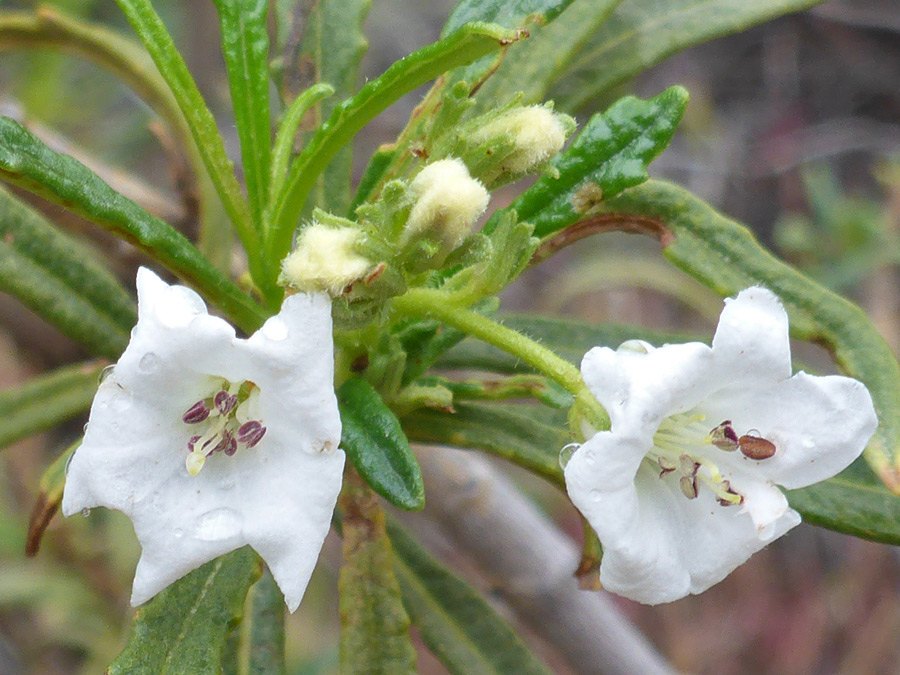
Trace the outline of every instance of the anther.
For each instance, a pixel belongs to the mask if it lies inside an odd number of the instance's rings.
[[[215,396],[214,400],[216,407],[220,413],[220,414],[225,415],[229,414],[238,404],[238,395],[230,395],[227,391],[221,390]]]
[[[665,475],[673,471],[677,468],[675,464],[668,459],[662,456],[657,457],[657,462],[660,468],[660,472],[659,477],[661,478]]]
[[[210,410],[202,399],[193,405],[184,413],[182,418],[184,423],[189,424],[194,424],[199,423],[209,418]]]
[[[754,435],[747,434],[742,436],[738,440],[739,446],[742,454],[747,457],[754,460],[763,460],[772,457],[776,452],[776,446],[771,442],[764,438]]]
[[[710,441],[713,445],[722,450],[730,452],[739,448],[739,439],[732,426],[731,420],[725,420],[710,431],[709,435]]]
[[[679,481],[679,485],[682,492],[688,499],[695,499],[698,495],[698,484],[696,476],[682,476]]]
[[[236,435],[237,442],[245,445],[249,448],[255,447],[264,436],[266,432],[266,428],[258,421],[252,420],[245,423],[238,428]]]
[[[700,466],[700,464],[694,460],[694,458],[687,454],[682,454],[680,457],[680,469],[682,474],[687,477],[695,477]]]

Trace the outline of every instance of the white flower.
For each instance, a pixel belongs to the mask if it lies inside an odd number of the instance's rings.
[[[189,288],[168,285],[144,267],[137,274],[139,318],[128,347],[97,391],[83,443],[70,462],[62,505],[65,516],[98,506],[120,510],[130,517],[143,550],[134,578],[132,605],[141,604],[174,581],[205,562],[249,543],[266,561],[292,612],[299,605],[328,529],[342,479],[344,453],[337,448],[342,430],[333,389],[333,353],[329,299],[323,295],[296,294],[286,299],[281,311],[248,339],[237,339],[233,328],[222,319],[209,315],[201,298]]]
[[[776,485],[791,489],[817,483],[841,471],[859,456],[878,424],[870,396],[863,383],[841,376],[814,377],[800,371],[792,377],[787,315],[776,296],[764,288],[749,288],[725,304],[711,348],[698,342],[654,348],[643,343],[627,343],[617,351],[597,347],[588,352],[581,365],[584,381],[610,415],[611,430],[597,433],[576,451],[564,470],[569,497],[594,528],[604,548],[599,581],[610,591],[649,604],[671,601],[710,588],[765,545],[798,524],[800,519]]]

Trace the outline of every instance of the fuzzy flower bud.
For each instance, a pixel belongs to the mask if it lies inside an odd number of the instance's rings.
[[[366,276],[375,264],[358,253],[357,249],[364,236],[361,231],[344,227],[333,227],[314,222],[303,230],[299,236],[294,251],[283,260],[280,281],[302,292],[326,292],[333,296],[340,295],[346,287]]]
[[[556,114],[547,107],[535,105],[515,108],[486,124],[473,132],[470,141],[479,144],[504,135],[511,137],[516,149],[502,160],[502,169],[513,174],[522,174],[530,171],[544,162],[561,150],[567,137],[574,129],[574,121],[567,116]]]
[[[433,237],[440,245],[443,256],[457,247],[470,232],[477,219],[484,213],[489,201],[489,194],[481,182],[471,177],[465,164],[460,159],[450,158],[434,162],[425,167],[410,183],[409,192],[415,201],[407,222],[405,238],[407,242],[423,235]]]

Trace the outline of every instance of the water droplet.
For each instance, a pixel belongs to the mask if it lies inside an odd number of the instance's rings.
[[[173,531],[173,535],[177,538],[182,538],[184,534],[184,533],[183,529],[179,528],[175,528]]]
[[[242,518],[240,514],[230,508],[218,508],[207,513],[199,518],[196,528],[195,537],[202,541],[219,541],[231,538],[239,535],[242,527]]]
[[[221,490],[228,490],[232,489],[235,485],[235,480],[231,477],[225,477],[219,481],[218,486]]]
[[[589,496],[592,501],[596,503],[600,502],[603,496],[602,491],[594,489],[590,491]]]
[[[64,470],[64,474],[67,476],[73,459],[75,455],[74,451],[68,458],[66,462]]]
[[[619,352],[632,352],[640,354],[648,354],[649,352],[654,350],[654,347],[647,342],[642,340],[632,339],[621,343],[617,350]]]
[[[277,317],[273,317],[267,320],[261,329],[261,332],[269,339],[273,341],[280,341],[285,340],[288,336],[289,331],[287,326],[281,318]]]
[[[130,395],[121,391],[119,394],[111,398],[111,406],[114,412],[118,414],[122,414],[131,408],[132,403]]]
[[[581,446],[577,443],[571,443],[564,446],[559,452],[558,461],[561,468],[564,470],[574,454]]]
[[[101,370],[98,377],[98,383],[101,384],[110,376],[114,373],[115,365],[108,365]]]
[[[85,423],[83,427],[83,434],[87,434],[89,427],[89,423]]]
[[[139,369],[145,373],[154,373],[159,367],[160,363],[160,359],[154,352],[148,352],[142,356],[139,362]]]
[[[91,514],[91,509],[89,508],[85,508],[81,510],[81,515],[86,518]]]

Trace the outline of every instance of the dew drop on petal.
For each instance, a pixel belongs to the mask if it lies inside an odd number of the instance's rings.
[[[636,339],[632,339],[621,343],[617,349],[618,352],[631,352],[641,354],[648,354],[653,348],[650,344],[645,341]]]
[[[594,489],[590,491],[589,496],[592,501],[596,503],[601,501],[602,497],[602,491]]]
[[[231,477],[225,477],[218,482],[218,486],[220,490],[226,491],[232,489],[235,485],[235,480]]]
[[[123,393],[113,397],[111,397],[111,408],[116,413],[121,414],[129,410],[132,405],[131,397],[128,395]]]
[[[203,541],[219,541],[231,538],[240,534],[242,523],[242,519],[239,513],[229,508],[219,508],[208,512],[200,517],[197,523],[195,534],[196,539]]]
[[[177,538],[182,538],[184,534],[184,531],[180,528],[175,528],[173,531],[173,535]]]
[[[564,446],[559,452],[558,461],[561,468],[565,469],[575,452],[580,448],[580,444],[576,443],[571,443]]]
[[[86,518],[91,514],[91,509],[89,508],[85,508],[81,510],[81,515]]]
[[[64,474],[67,476],[73,459],[75,455],[74,451],[68,458],[66,462],[64,470]]]
[[[276,341],[282,341],[286,339],[289,333],[287,325],[279,317],[272,317],[262,326],[261,331],[269,340]]]
[[[83,434],[87,434],[89,426],[89,423],[85,423],[83,427]]]
[[[101,370],[98,377],[98,383],[101,384],[110,376],[114,373],[115,365],[108,365]]]
[[[160,359],[158,355],[152,352],[148,352],[142,356],[138,364],[139,368],[143,373],[148,374],[155,372],[159,367],[160,363]]]

